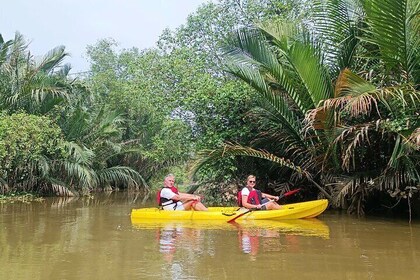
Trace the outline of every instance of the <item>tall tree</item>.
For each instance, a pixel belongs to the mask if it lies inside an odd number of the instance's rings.
[[[108,111],[99,103],[93,104],[89,89],[79,81],[69,78],[70,65],[62,65],[63,59],[67,56],[64,47],[55,48],[40,59],[32,56],[23,37],[17,33],[14,40],[4,42],[1,37],[0,80],[2,86],[0,90],[0,109],[7,115],[13,116],[18,112],[24,112],[28,115],[20,118],[29,122],[45,122],[47,126],[40,126],[41,130],[38,137],[33,140],[35,146],[40,146],[40,151],[37,156],[28,160],[17,158],[15,163],[20,167],[15,169],[21,176],[11,176],[11,172],[3,172],[1,180],[10,186],[14,178],[25,178],[24,182],[19,182],[19,186],[24,190],[28,184],[30,190],[39,191],[50,191],[54,189],[85,191],[104,185],[133,184],[139,185],[143,183],[140,175],[129,167],[121,166],[118,162],[113,164],[109,161],[111,152],[116,152],[121,138],[119,124],[122,120],[116,113]],[[11,117],[0,134],[0,142],[8,143],[9,133],[8,127],[19,124],[20,119]],[[57,149],[61,152],[50,152],[34,140],[47,138],[57,143]],[[25,145],[30,145],[32,139],[28,138],[20,151],[20,145],[12,143],[6,147],[13,147],[15,154],[20,155],[25,152]],[[55,128],[59,125],[61,133],[51,132],[50,127]],[[32,124],[28,123],[28,127],[21,132],[32,131]],[[2,169],[7,171],[10,166],[6,161]],[[32,120],[33,115],[42,116],[41,120],[36,119]],[[43,133],[50,134],[53,139],[46,137]],[[44,117],[52,122],[44,121]],[[32,177],[25,176],[30,173]]]
[[[362,213],[367,198],[384,189],[393,193],[411,191],[419,183],[418,110],[417,72],[419,67],[419,26],[418,22],[419,6],[415,1],[342,1],[332,0],[316,2],[314,22],[308,25],[311,29],[284,22],[260,24],[257,30],[248,27],[239,31],[225,57],[229,72],[249,84],[259,93],[257,113],[260,118],[261,126],[259,141],[252,147],[228,144],[220,149],[205,152],[197,168],[220,157],[241,155],[263,158],[290,170],[292,175],[306,178],[326,196],[342,202],[347,198],[351,203],[349,210]],[[325,187],[324,183],[337,188]],[[374,154],[380,156],[373,159]],[[402,120],[406,121],[402,127]]]

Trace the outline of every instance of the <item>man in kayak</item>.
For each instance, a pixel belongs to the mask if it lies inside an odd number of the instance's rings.
[[[170,174],[165,177],[164,182],[164,186],[158,193],[158,202],[161,207],[165,210],[190,210],[192,209],[196,211],[205,211],[209,210],[201,203],[201,197],[197,195],[179,192],[177,188],[174,186],[175,182],[175,176],[172,174]]]
[[[256,177],[253,175],[249,175],[247,178],[246,185],[240,192],[238,195],[239,206],[244,207],[248,209],[269,210],[277,210],[282,208],[276,201],[278,201],[280,197],[267,194],[255,189],[256,181]]]

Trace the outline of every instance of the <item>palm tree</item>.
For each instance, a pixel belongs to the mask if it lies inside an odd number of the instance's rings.
[[[29,113],[36,114],[44,114],[50,110],[64,99],[69,98],[69,83],[64,80],[70,69],[70,65],[61,65],[63,61],[67,56],[64,45],[53,49],[40,59],[36,59],[27,49],[27,44],[22,34],[16,33],[14,40],[9,41],[2,46],[1,70],[2,82],[3,86],[0,93],[1,109],[6,109],[12,111],[23,110]]]
[[[88,109],[81,106],[70,109],[66,113],[68,117],[60,121],[60,125],[67,141],[66,146],[69,157],[62,161],[56,162],[56,170],[63,171],[67,174],[64,185],[71,186],[72,189],[81,189],[87,192],[98,187],[104,188],[122,185],[136,187],[143,186],[148,191],[148,185],[140,174],[131,168],[123,165],[114,159],[123,154],[130,153],[121,141],[122,137],[122,124],[124,120],[120,115],[115,112],[107,110],[105,106],[99,107],[101,105],[96,104]]]
[[[258,157],[272,161],[276,166],[289,168],[295,176],[307,178],[326,196],[338,203],[343,203],[345,196],[352,201],[350,209],[362,213],[364,199],[375,190],[394,190],[398,185],[411,186],[419,183],[418,146],[411,139],[418,139],[418,116],[415,112],[418,99],[419,59],[419,4],[414,1],[383,1],[375,0],[357,1],[329,0],[316,3],[314,21],[308,25],[310,29],[283,22],[262,24],[256,29],[239,30],[226,54],[226,62],[229,72],[252,86],[257,92],[256,100],[258,107],[254,112],[260,118],[261,128],[259,140],[251,147],[228,143],[222,147],[211,151],[204,151],[194,170],[213,160],[227,156],[247,156]],[[397,122],[402,116],[409,118],[410,122],[404,134],[380,141],[380,135],[387,126],[385,117],[393,117]],[[380,159],[371,160],[372,165],[364,165],[367,159],[379,150]],[[396,168],[401,171],[390,180],[388,174]],[[374,134],[375,124],[384,124]],[[404,101],[406,108],[398,107],[399,101]],[[335,183],[335,189],[331,188],[331,183]]]
[[[342,201],[345,196],[351,196],[351,203],[349,210],[363,213],[363,202],[373,193],[384,190],[393,195],[400,194],[400,198],[407,195],[411,196],[420,182],[419,145],[416,141],[420,124],[418,103],[420,96],[418,91],[420,62],[420,22],[419,18],[420,6],[417,1],[363,1],[364,23],[359,29],[360,39],[356,62],[352,69],[344,68],[337,79],[334,97],[323,102],[318,108],[307,115],[310,122],[316,120],[318,112],[332,111],[338,117],[334,119],[334,130],[335,138],[330,145],[330,150],[340,150],[342,168],[347,178],[337,184],[337,199]],[[323,30],[331,30],[327,22],[323,26]]]
[[[121,128],[122,118],[114,112],[108,110],[95,101],[87,86],[76,79],[71,80],[68,76],[70,69],[70,65],[62,65],[62,61],[67,56],[64,47],[58,47],[49,52],[39,61],[34,58],[27,49],[27,45],[22,35],[17,33],[14,40],[6,42],[0,36],[0,109],[12,115],[18,111],[23,111],[31,115],[39,115],[46,116],[60,126],[62,134],[56,140],[61,153],[39,155],[34,159],[27,162],[19,162],[19,167],[14,170],[19,173],[12,177],[2,174],[1,179],[3,185],[11,185],[7,182],[16,178],[27,178],[21,174],[32,174],[26,182],[22,182],[19,186],[31,186],[25,190],[38,191],[53,191],[68,195],[72,191],[86,192],[99,186],[104,187],[120,185],[147,186],[140,174],[128,167],[112,161],[112,158],[124,151],[121,144]]]

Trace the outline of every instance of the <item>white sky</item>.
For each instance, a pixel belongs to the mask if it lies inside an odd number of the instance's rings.
[[[95,44],[99,39],[108,38],[113,38],[119,43],[121,48],[137,47],[141,49],[153,47],[164,28],[174,29],[184,23],[188,15],[192,13],[203,3],[209,2],[205,0],[7,0],[0,3],[0,32],[5,40],[13,39],[17,30],[30,42],[29,49],[34,55],[43,55],[56,46],[64,45],[71,56],[66,62],[71,64],[74,72],[87,70],[88,66],[85,56],[86,46]]]

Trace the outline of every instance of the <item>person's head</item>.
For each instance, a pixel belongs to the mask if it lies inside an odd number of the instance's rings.
[[[255,187],[256,181],[256,177],[253,175],[249,175],[247,178],[246,185],[248,188],[252,188]]]
[[[175,183],[175,176],[173,174],[169,174],[165,177],[164,182],[164,186],[167,187],[173,187]]]

